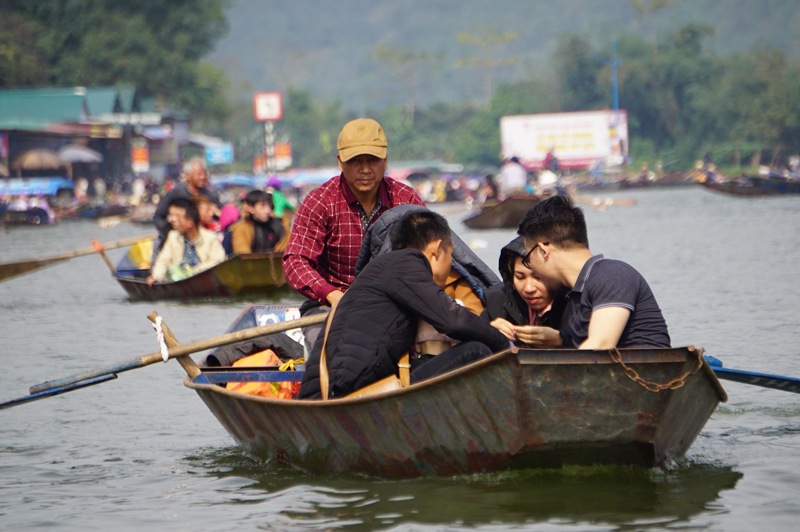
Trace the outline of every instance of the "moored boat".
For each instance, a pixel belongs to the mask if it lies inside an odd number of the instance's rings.
[[[184,380],[187,387],[194,389],[228,432],[248,454],[261,459],[281,461],[314,474],[359,474],[388,478],[457,475],[516,468],[555,467],[570,464],[621,464],[651,467],[683,456],[720,402],[728,399],[716,376],[693,347],[669,349],[619,349],[620,359],[643,380],[660,383],[683,379],[683,386],[652,392],[630,378],[609,351],[535,350],[505,351],[453,371],[403,389],[369,397],[315,401],[279,400],[236,393],[214,384],[244,377],[205,367],[199,377]],[[268,306],[251,306],[230,329],[246,328],[271,312]]]
[[[152,240],[131,247],[128,254],[118,263],[114,277],[133,300],[146,300],[150,301],[169,299],[181,300],[218,297],[224,298],[285,295],[295,293],[286,280],[282,267],[282,252],[239,255],[233,255],[220,264],[182,280],[150,285],[146,281],[150,270],[138,266],[144,262],[149,262],[152,245]]]
[[[776,194],[800,194],[800,180],[777,177],[758,177],[754,176],[750,178],[754,186],[767,193]]]
[[[516,228],[528,210],[543,199],[541,196],[531,195],[529,196],[512,196],[497,204],[492,206],[483,208],[480,212],[462,221],[469,229],[497,229]]]
[[[748,180],[742,181],[714,182],[707,181],[701,182],[700,185],[709,190],[725,194],[743,197],[757,197],[774,195],[777,193],[757,186]]]

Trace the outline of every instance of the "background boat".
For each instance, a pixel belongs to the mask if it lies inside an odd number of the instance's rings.
[[[764,196],[775,195],[776,193],[754,185],[751,182],[733,181],[718,183],[706,181],[699,184],[709,190],[725,194],[744,197],[760,197]]]
[[[758,177],[754,176],[749,179],[753,182],[753,185],[766,193],[779,194],[800,194],[800,180],[792,180],[776,177]]]
[[[530,196],[512,196],[493,206],[482,209],[480,213],[474,215],[462,221],[469,229],[485,229],[516,228],[529,209],[543,199],[543,197],[532,195]]]
[[[226,298],[282,295],[295,293],[287,282],[282,267],[282,252],[235,255],[228,258],[223,262],[207,270],[198,273],[184,280],[148,285],[146,280],[150,270],[138,267],[149,260],[152,249],[152,240],[133,246],[117,265],[114,277],[133,300],[183,300],[215,297]]]

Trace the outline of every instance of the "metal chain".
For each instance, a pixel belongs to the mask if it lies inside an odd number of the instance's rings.
[[[609,353],[613,362],[620,364],[629,378],[649,391],[654,392],[658,392],[669,389],[674,390],[683,386],[688,378],[695,374],[702,366],[703,361],[702,357],[703,349],[698,349],[692,350],[696,357],[695,365],[692,369],[681,376],[663,384],[647,381],[641,377],[635,370],[631,368],[622,361],[621,354],[617,348],[613,348]]]

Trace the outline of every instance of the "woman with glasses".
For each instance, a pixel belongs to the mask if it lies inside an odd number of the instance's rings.
[[[489,322],[519,347],[539,348],[572,347],[569,339],[561,335],[559,331],[566,302],[563,291],[551,292],[525,263],[526,251],[522,236],[513,240],[502,249],[499,261],[499,267],[504,283],[490,288],[486,293],[486,308],[480,316]]]

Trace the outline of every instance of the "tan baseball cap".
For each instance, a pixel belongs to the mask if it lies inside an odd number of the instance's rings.
[[[383,129],[378,122],[372,119],[360,118],[349,122],[344,126],[338,138],[337,144],[337,148],[341,161],[347,161],[359,155],[369,154],[384,160],[387,156],[387,141]]]

